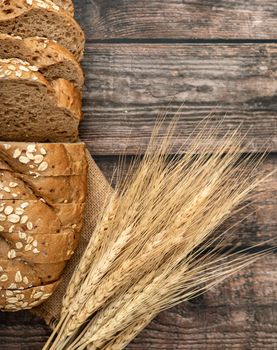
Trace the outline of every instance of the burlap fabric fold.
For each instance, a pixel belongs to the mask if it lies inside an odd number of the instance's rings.
[[[60,314],[63,296],[75,268],[78,264],[94,230],[98,218],[102,208],[108,195],[112,193],[112,189],[108,182],[87,150],[88,168],[88,194],[86,208],[84,218],[84,225],[78,247],[74,255],[67,265],[62,277],[62,280],[58,288],[50,298],[40,306],[32,310],[35,314],[41,316],[46,322],[46,323],[52,327],[57,323]]]

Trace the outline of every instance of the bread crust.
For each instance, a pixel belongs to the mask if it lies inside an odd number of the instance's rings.
[[[36,197],[44,199],[46,203],[51,205],[59,203],[85,202],[86,194],[86,174],[66,176],[43,176],[35,177],[31,175],[19,174],[15,175],[11,170],[0,170],[0,199],[3,200],[35,200]],[[0,169],[2,168],[0,163]]]
[[[66,261],[61,261],[63,262],[48,264],[50,263],[28,263],[22,259],[12,260],[6,260],[2,258],[0,260],[0,266],[9,278],[5,281],[1,282],[2,289],[8,290],[11,289],[25,289],[52,283],[58,280],[61,272],[65,268]],[[17,282],[15,282],[15,275],[17,271],[21,271],[20,272],[22,279],[17,279]]]
[[[39,305],[51,296],[53,292],[57,287],[59,283],[55,282],[47,285],[35,287],[23,290],[17,289],[19,290],[8,290],[10,291],[2,290],[0,292],[0,310],[14,312],[25,309],[30,309]]]
[[[0,169],[7,167],[20,174],[33,176],[34,178],[48,176],[59,176],[82,175],[87,173],[87,163],[85,151],[85,143],[36,143],[14,142],[0,142],[0,157],[2,164],[0,161]],[[38,164],[35,163],[36,160],[29,159],[28,163],[26,159],[20,157],[30,157],[29,153],[32,153],[34,157],[42,155],[43,157],[42,161]],[[46,166],[41,166],[42,163]],[[34,152],[27,152],[31,150]]]
[[[83,57],[84,47],[84,34],[78,23],[75,20],[67,11],[49,0],[3,0],[0,4],[0,33],[18,35],[25,38],[29,37],[38,36],[45,37],[49,39],[55,40],[72,52],[79,62]]]
[[[61,45],[53,41],[46,38],[37,37],[23,38],[17,36],[0,33],[0,58],[3,59],[17,58],[27,62],[38,68],[39,72],[43,74],[45,78],[49,81],[55,80],[59,78],[62,78],[69,81],[82,92],[84,81],[84,77],[83,72],[79,64],[76,60],[73,54]]]
[[[3,233],[2,236],[7,244],[4,248],[0,249],[6,258],[11,250],[16,250],[16,260],[26,262],[31,265],[38,264],[55,264],[67,261],[72,257],[75,245],[74,233],[69,231],[65,231],[57,234],[27,234],[27,240],[20,240],[24,247],[20,249],[16,248],[16,242],[19,242],[18,233],[14,233],[10,235],[7,233]],[[36,246],[32,245],[36,241]],[[27,243],[28,238],[30,242],[32,243]],[[35,253],[38,249],[39,253]],[[56,249],[58,245],[59,249]]]

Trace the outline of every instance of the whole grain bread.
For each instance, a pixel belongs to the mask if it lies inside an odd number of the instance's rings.
[[[71,83],[64,79],[60,79],[49,82],[42,74],[38,72],[38,67],[30,65],[28,62],[17,59],[2,59],[0,62],[0,118],[1,122],[0,135],[0,140],[25,141],[31,140],[36,142],[71,142],[76,140],[78,136],[78,128],[80,120],[82,116],[81,107],[81,97],[79,92]]]
[[[2,249],[3,255],[10,258],[13,251],[17,252],[16,253],[15,259],[29,263],[31,266],[35,264],[54,264],[64,262],[70,259],[73,253],[73,249],[75,249],[74,233],[69,231],[54,234],[41,233],[33,234],[27,234],[27,240],[20,239],[18,233],[8,234],[10,233],[2,233],[1,235],[5,240],[6,247],[4,244]],[[22,248],[18,248],[16,243],[20,242],[23,246]],[[35,241],[36,246],[32,245]]]
[[[0,59],[17,58],[36,66],[41,74],[49,81],[56,80],[60,78],[70,81],[76,87],[81,91],[83,87],[84,81],[83,71],[73,55],[65,48],[52,40],[38,37],[25,38],[25,39],[18,36],[9,35],[0,33]]]
[[[35,197],[43,198],[46,202],[46,203],[51,205],[61,203],[70,203],[79,202],[84,203],[86,195],[86,174],[67,176],[39,176],[35,177],[29,174],[19,174],[15,175],[12,170],[0,170],[0,200],[10,200],[14,199],[21,200],[32,200],[37,198]],[[38,161],[43,157],[37,157]],[[0,168],[1,169],[1,163]]]
[[[44,301],[50,297],[56,288],[58,284],[57,282],[45,285],[22,290],[20,289],[4,290],[0,290],[0,310],[5,311],[17,311],[25,309],[30,309],[41,304]]]
[[[75,20],[68,12],[50,0],[2,0],[0,3],[0,33],[18,35],[24,38],[38,36],[50,39],[55,40],[73,53],[77,60],[82,60],[84,49],[84,34],[78,23]]]
[[[38,305],[42,302],[52,293],[60,278],[66,263],[72,256],[76,248],[82,226],[83,215],[85,203],[87,166],[84,143],[70,144],[4,143],[0,143],[0,301],[0,309],[11,311],[28,308]],[[32,290],[42,292],[41,297],[35,298],[30,294]],[[11,302],[20,293],[20,302]],[[79,180],[83,184],[76,184]]]
[[[23,176],[33,176],[34,179],[41,177],[49,177],[76,175],[82,175],[87,173],[87,162],[85,152],[85,145],[82,143],[35,143],[13,142],[0,142],[0,170],[11,170]],[[39,161],[37,160],[39,156]]]
[[[0,265],[1,267],[8,277],[6,280],[1,282],[1,288],[7,290],[17,288],[23,289],[30,288],[47,284],[52,283],[59,280],[61,271],[63,271],[66,264],[66,261],[51,264],[47,263],[26,263],[25,261],[17,259],[11,260],[5,260],[4,258],[0,258]],[[15,283],[15,275],[18,270],[23,278],[17,280]],[[1,243],[0,246],[4,245],[6,243]]]

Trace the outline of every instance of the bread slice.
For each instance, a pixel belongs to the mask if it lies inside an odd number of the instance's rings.
[[[39,72],[43,74],[46,79],[50,81],[62,78],[67,80],[74,84],[81,92],[84,82],[84,78],[83,71],[73,55],[67,49],[55,42],[44,38],[36,37],[22,39],[21,37],[4,34],[0,34],[0,59],[18,58],[38,67]]]
[[[72,142],[77,140],[79,123],[82,116],[81,107],[81,97],[79,91],[69,82],[63,79],[59,79],[52,82],[47,81],[42,74],[38,73],[38,68],[34,66],[30,66],[27,62],[16,59],[9,59],[7,60],[0,60],[0,118],[1,122],[0,135],[0,140],[26,141],[31,140],[35,141],[66,142]]]
[[[57,287],[59,282],[48,284],[43,286],[39,286],[23,290],[17,289],[10,290],[8,291],[4,290],[4,289],[0,291],[0,311],[6,311],[15,312],[24,309],[30,309],[41,304],[44,301],[49,298]],[[6,276],[4,273],[2,276]]]
[[[18,260],[16,261],[24,261],[31,265],[34,264],[45,264],[49,263],[56,264],[69,260],[72,256],[73,252],[76,247],[76,240],[74,240],[74,232],[63,232],[56,234],[32,234],[34,235],[27,234],[25,240],[19,238],[17,233],[10,234],[8,233],[0,233],[5,240],[6,246],[1,242],[1,249],[3,253],[2,257],[6,257],[8,261]],[[16,259],[9,259],[10,254],[13,250],[16,254]],[[20,243],[22,244],[20,249],[15,246]],[[32,245],[35,241],[36,247]],[[57,251],[57,244],[59,248]]]
[[[15,175],[12,171],[2,170],[0,173],[0,200],[11,200],[13,199],[26,201],[35,199],[36,197],[43,198],[47,204],[51,205],[58,204],[77,203],[75,202],[83,203],[85,202],[86,194],[86,174],[67,176],[39,176],[35,177],[31,175],[19,174]],[[42,157],[38,156],[38,160],[43,159]]]
[[[55,40],[72,52],[77,60],[82,60],[84,49],[84,34],[79,25],[69,13],[49,0],[2,0],[0,3],[0,33],[18,35],[24,38],[38,36],[50,39]]]
[[[52,283],[58,280],[61,272],[65,268],[66,261],[59,263],[50,264],[46,263],[41,264],[37,263],[28,264],[23,260],[16,259],[12,260],[7,260],[3,258],[0,258],[0,266],[5,273],[8,277],[5,281],[1,282],[2,289],[8,290],[9,289],[24,289],[42,285]],[[17,271],[20,271],[22,278],[15,283],[15,275]]]
[[[41,178],[47,177],[51,177],[77,175],[86,175],[87,171],[87,163],[84,143],[35,143],[13,142],[0,142],[0,170],[7,170],[12,171],[20,176],[25,180],[27,176],[33,177],[34,180],[41,179],[37,181],[45,181]],[[42,156],[39,162],[35,159]],[[29,182],[32,182],[31,178],[29,178]]]

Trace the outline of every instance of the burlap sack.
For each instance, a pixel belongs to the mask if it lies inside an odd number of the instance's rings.
[[[36,314],[44,318],[47,324],[53,327],[56,323],[58,321],[61,308],[62,299],[72,274],[80,259],[89,241],[95,227],[98,217],[101,212],[101,208],[104,204],[107,197],[112,191],[111,187],[87,150],[87,156],[89,168],[88,171],[88,195],[84,221],[84,225],[80,241],[77,249],[74,255],[68,264],[63,274],[62,281],[57,289],[49,299],[40,306],[32,310]]]

